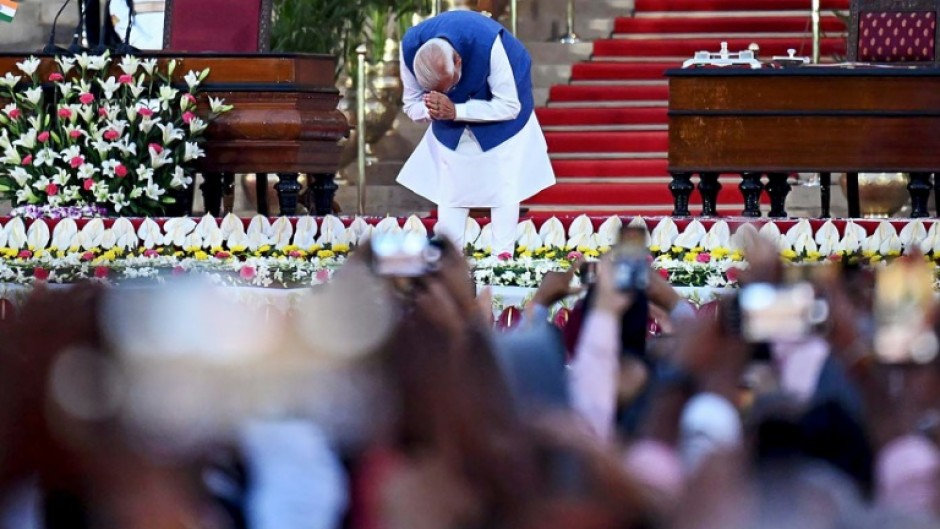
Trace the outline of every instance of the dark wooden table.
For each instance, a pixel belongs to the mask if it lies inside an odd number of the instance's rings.
[[[339,140],[348,135],[349,126],[344,116],[337,108],[340,95],[335,85],[335,58],[327,55],[296,54],[144,53],[141,58],[157,57],[160,61],[178,60],[173,80],[185,86],[183,78],[189,71],[212,70],[200,90],[214,97],[221,97],[234,106],[234,110],[219,117],[206,132],[205,156],[198,165],[206,178],[203,190],[207,206],[214,214],[218,212],[223,194],[233,188],[231,180],[234,173],[258,173],[259,213],[267,214],[267,173],[278,173],[282,213],[293,214],[301,188],[297,180],[297,173],[307,174],[310,181],[304,196],[311,213],[329,214],[336,186],[333,181],[340,159]],[[16,64],[30,54],[0,54],[0,77],[7,72],[17,73]],[[37,55],[43,60],[39,70],[40,78],[45,79],[56,69],[52,56]],[[115,65],[113,75],[121,75]],[[200,104],[207,107],[208,101],[202,100]]]
[[[694,188],[691,177],[699,174],[704,216],[715,216],[720,174],[734,173],[743,176],[739,186],[745,198],[744,216],[760,217],[759,202],[761,191],[767,191],[771,199],[770,217],[784,217],[789,174],[797,172],[820,173],[822,217],[829,217],[831,173],[847,173],[849,217],[860,217],[857,173],[862,172],[910,172],[909,190],[912,201],[912,217],[927,217],[932,174],[940,171],[940,68],[806,66],[778,69],[699,68],[669,70],[669,170],[673,178],[670,188],[674,198],[674,215],[687,217],[689,197]]]

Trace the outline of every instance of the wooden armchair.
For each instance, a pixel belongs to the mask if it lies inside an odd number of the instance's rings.
[[[851,20],[849,28],[848,57],[849,62],[888,63],[911,63],[927,65],[937,65],[940,61],[940,41],[937,37],[938,21],[940,14],[940,0],[852,0],[851,5]]]
[[[269,51],[273,0],[166,0],[164,40],[164,49],[171,51],[194,52],[253,53]]]

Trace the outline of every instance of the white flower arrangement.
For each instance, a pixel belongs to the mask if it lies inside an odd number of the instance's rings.
[[[107,213],[141,216],[165,214],[192,185],[195,161],[205,156],[201,146],[207,126],[220,115],[233,107],[212,97],[207,112],[198,108],[199,87],[210,71],[190,72],[185,76],[185,91],[170,85],[176,62],[172,60],[162,66],[155,61],[124,56],[116,65],[107,52],[100,56],[57,57],[55,70],[41,80],[42,62],[34,56],[17,65],[24,76],[7,75],[0,79],[0,87],[9,101],[0,114],[0,197],[12,200],[16,207],[13,213],[29,217],[44,216],[60,217],[97,216]],[[48,93],[41,88],[44,82],[55,87]]]

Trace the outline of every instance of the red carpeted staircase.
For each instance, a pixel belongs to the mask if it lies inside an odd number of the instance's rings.
[[[548,106],[536,109],[545,133],[559,183],[529,200],[525,205],[534,213],[568,214],[577,212],[663,215],[672,211],[672,199],[667,186],[670,180],[667,172],[668,128],[667,112],[668,88],[663,71],[678,66],[699,50],[717,51],[724,40],[732,52],[747,49],[749,44],[758,43],[761,57],[787,54],[787,49],[796,49],[799,56],[811,55],[810,0],[636,0],[634,15],[616,18],[611,38],[595,41],[591,60],[573,65],[570,83],[551,87]],[[850,0],[823,0],[821,55],[829,61],[845,56],[845,25],[835,12],[847,13]],[[737,188],[740,179],[731,174],[722,179],[719,211],[735,215],[743,209],[743,198]],[[693,204],[701,203],[697,193],[693,194]]]

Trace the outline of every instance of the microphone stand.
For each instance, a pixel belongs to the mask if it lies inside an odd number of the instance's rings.
[[[50,55],[69,53],[66,49],[59,47],[55,44],[56,31],[59,18],[71,1],[72,0],[66,0],[61,7],[54,18],[48,43],[42,50],[42,54],[52,54]]]

